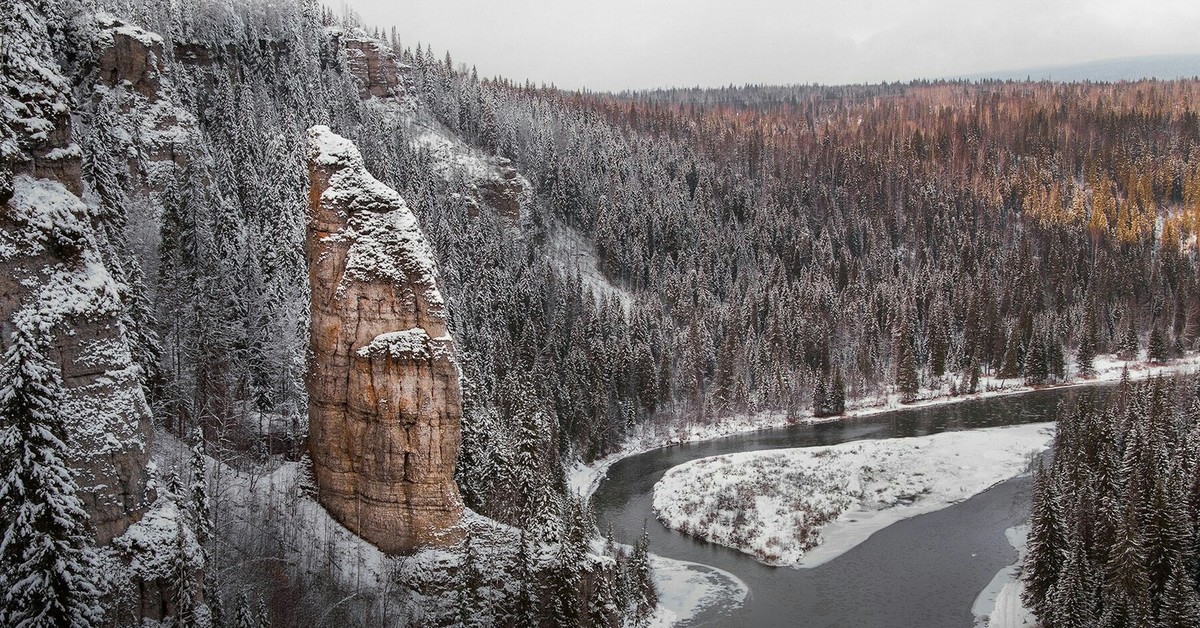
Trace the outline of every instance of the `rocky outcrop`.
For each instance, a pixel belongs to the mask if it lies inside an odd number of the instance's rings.
[[[14,132],[3,152],[15,175],[5,186],[8,190],[0,204],[0,351],[4,350],[16,325],[33,330],[46,344],[50,359],[60,367],[64,386],[62,408],[81,497],[100,542],[105,544],[138,520],[155,497],[149,483],[150,414],[120,320],[122,306],[116,284],[103,263],[88,209],[79,198],[81,149],[72,139],[65,79],[59,74],[57,63],[41,41],[48,38],[44,25],[31,23],[11,41],[17,54],[0,61],[0,71],[9,93],[25,95],[15,106],[0,108],[3,125]]]
[[[311,361],[308,378],[309,408],[309,444],[319,500],[342,525],[389,553],[403,553],[422,545],[449,542],[447,529],[461,519],[462,505],[453,476],[460,442],[461,400],[460,377],[430,247],[402,198],[367,172],[354,144],[321,126],[309,130],[307,152],[311,183],[308,234],[306,246],[311,287]]]
[[[130,176],[141,183],[141,191],[145,196],[159,193],[172,182],[176,171],[192,160],[200,141],[199,125],[194,116],[182,106],[166,64],[164,40],[158,35],[103,13],[96,18],[93,48],[97,60],[95,84],[89,93],[99,111],[111,112],[111,116],[100,121],[109,127],[122,129],[121,133],[108,133],[118,145],[103,146],[107,151],[128,156],[127,165]]]
[[[94,524],[98,541],[106,543],[138,519],[154,497],[148,486],[148,442],[151,433],[150,414],[120,321],[121,306],[115,283],[99,258],[84,204],[60,182],[18,174],[14,181],[14,195],[0,213],[0,324],[0,349],[7,346],[12,325],[34,326],[48,342],[50,358],[61,367],[64,392],[63,408],[81,496]]]
[[[397,63],[394,52],[382,42],[366,36],[347,34],[341,38],[342,46],[345,53],[349,72],[356,78],[360,86],[360,94],[363,98],[374,97],[394,97],[402,95],[403,90],[400,78],[401,65]]]
[[[110,16],[102,15],[96,19],[98,52],[97,65],[98,77],[102,83],[111,88],[124,85],[147,98],[156,99],[161,87],[162,65],[164,42],[159,36]]]
[[[502,216],[514,221],[519,220],[523,204],[527,203],[531,194],[529,190],[529,183],[506,158],[496,158],[494,168],[476,182],[482,200]]]

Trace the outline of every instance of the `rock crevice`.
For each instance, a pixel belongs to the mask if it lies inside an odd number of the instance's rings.
[[[306,250],[311,284],[312,352],[307,384],[310,404],[309,452],[313,462],[319,500],[344,526],[391,554],[446,540],[446,531],[461,518],[462,505],[453,476],[460,440],[461,402],[460,375],[446,323],[445,304],[439,291],[432,251],[401,196],[369,175],[354,144],[319,125],[309,130],[307,151],[311,188]]]

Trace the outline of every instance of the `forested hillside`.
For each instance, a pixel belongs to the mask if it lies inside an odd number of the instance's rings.
[[[471,396],[463,487],[477,504],[509,498],[523,482],[519,450],[558,460],[606,454],[638,423],[682,417],[697,421],[763,409],[808,412],[816,385],[839,379],[851,400],[897,387],[910,396],[948,380],[968,389],[973,371],[1045,382],[1063,378],[1097,352],[1141,350],[1155,335],[1157,358],[1191,347],[1199,330],[1192,256],[1200,210],[1199,124],[1192,81],[1108,85],[948,84],[839,88],[747,88],[620,95],[572,94],[484,79],[425,48],[389,42],[406,65],[407,94],[483,152],[511,158],[534,186],[533,201],[516,223],[474,210],[455,182],[434,174],[429,147],[357,95],[324,31],[339,21],[315,6],[190,4],[184,13],[166,13],[156,6],[113,6],[174,41],[181,98],[195,114],[212,175],[187,170],[165,192],[161,248],[139,258],[163,359],[155,361],[162,418],[178,425],[239,415],[298,417],[303,406],[304,293],[298,208],[304,189],[296,144],[306,125],[322,121],[356,139],[372,172],[411,200],[441,259]],[[473,466],[490,464],[516,474],[507,488],[472,479]],[[94,124],[90,141],[117,144],[100,154],[124,154],[111,124]],[[583,261],[555,254],[565,247],[594,254],[599,276]],[[113,169],[96,162],[89,178],[102,188]],[[289,421],[298,436],[304,421]]]
[[[1161,361],[1195,347],[1200,330],[1196,253],[1200,219],[1200,84],[1194,81],[1099,84],[944,83],[846,87],[747,87],[624,94],[576,93],[478,76],[469,66],[309,1],[227,0],[169,3],[148,0],[62,0],[19,3],[39,15],[63,71],[82,160],[82,194],[98,232],[100,256],[119,286],[122,321],[159,429],[256,482],[302,457],[307,421],[308,279],[303,249],[308,185],[303,143],[308,127],[323,124],[357,143],[368,171],[408,201],[435,253],[464,378],[463,446],[456,475],[467,507],[560,547],[556,565],[581,565],[593,530],[586,507],[566,491],[564,465],[610,454],[641,429],[773,410],[792,416],[838,413],[851,401],[897,393],[909,402],[925,392],[973,393],[984,375],[1044,384],[1086,374],[1100,352]],[[638,563],[608,546],[593,566],[560,570],[543,579],[554,602],[537,621],[599,625],[649,613],[644,545]],[[213,551],[221,571],[293,550],[284,538],[238,528],[259,553],[244,557],[249,542]],[[377,90],[354,75],[354,52],[370,48],[400,60],[397,83]],[[149,60],[133,74],[106,56],[116,37]],[[516,625],[533,601],[513,611],[497,599],[469,601]],[[217,535],[236,498],[214,496]],[[303,608],[319,612],[339,599],[330,592]],[[296,582],[281,601],[281,608],[303,597]],[[528,560],[511,556],[505,566],[526,569]]]

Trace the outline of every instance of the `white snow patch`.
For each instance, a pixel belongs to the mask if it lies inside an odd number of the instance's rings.
[[[864,541],[873,533],[897,521],[939,509],[964,500],[1025,471],[1033,457],[1051,446],[1053,423],[1025,425],[943,433],[923,437],[858,441],[833,446],[740,453],[695,460],[670,469],[654,488],[654,509],[659,519],[669,527],[751,554],[766,564],[810,568],[826,563]]]
[[[107,12],[100,12],[95,15],[95,24],[100,30],[97,35],[98,41],[104,44],[112,45],[113,34],[120,34],[133,38],[148,47],[164,44],[162,37],[156,33],[145,30],[129,23]]]
[[[406,358],[425,358],[429,357],[428,347],[431,339],[423,328],[415,327],[408,330],[384,333],[377,336],[368,344],[358,349],[357,355],[366,358],[375,355],[383,355]]]
[[[552,223],[548,228],[548,258],[561,273],[577,275],[584,287],[588,288],[596,298],[603,296],[619,301],[625,314],[628,314],[633,302],[633,295],[627,290],[612,283],[600,271],[598,265],[598,256],[593,243],[569,226]]]
[[[659,593],[659,604],[649,626],[669,626],[692,619],[706,609],[717,607],[727,609],[737,608],[743,604],[749,592],[748,586],[728,572],[706,565],[652,556],[651,566]]]
[[[128,528],[125,533],[113,540],[113,544],[122,549],[125,554],[131,557],[130,570],[146,582],[152,582],[156,580],[171,581],[181,558],[193,571],[204,568],[203,554],[190,525],[184,518],[176,502],[168,496],[160,496],[151,508],[135,523]]]
[[[972,607],[972,613],[975,617],[975,628],[1017,628],[1036,625],[1036,618],[1024,605],[1021,599],[1023,585],[1020,579],[1021,568],[1027,553],[1028,525],[1006,529],[1006,536],[1009,542],[1018,552],[1018,558],[1015,563],[999,571],[976,599]]]

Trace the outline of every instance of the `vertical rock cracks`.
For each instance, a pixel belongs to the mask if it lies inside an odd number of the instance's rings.
[[[461,401],[460,376],[430,247],[402,197],[367,173],[355,144],[320,125],[309,130],[307,149],[311,188],[306,248],[312,296],[311,362],[307,382],[310,404],[309,452],[313,462],[319,502],[349,529],[389,553],[405,553],[418,546],[448,541],[447,530],[461,518],[462,506],[453,475],[460,442]]]

